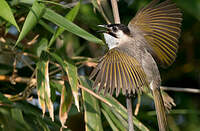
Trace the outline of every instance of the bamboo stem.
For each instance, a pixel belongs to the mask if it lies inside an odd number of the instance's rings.
[[[119,13],[118,9],[117,0],[111,0],[111,3],[113,12],[114,20],[116,24],[120,24],[120,20]]]

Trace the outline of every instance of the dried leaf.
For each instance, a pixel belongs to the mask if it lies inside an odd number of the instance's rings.
[[[71,89],[67,83],[64,84],[67,86],[63,86],[61,94],[60,106],[59,113],[59,118],[62,125],[62,128],[67,128],[65,125],[65,123],[68,117],[68,113],[71,107],[72,103],[72,93]]]

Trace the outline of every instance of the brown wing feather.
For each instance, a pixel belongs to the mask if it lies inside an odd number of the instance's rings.
[[[99,91],[101,91],[104,87],[104,92],[105,94],[109,92],[112,95],[115,89],[116,91],[116,95],[118,96],[121,89],[123,94],[129,94],[137,92],[137,93],[141,93],[142,89],[143,86],[147,86],[148,84],[147,83],[146,76],[141,66],[137,61],[136,59],[121,51],[117,48],[113,48],[107,52],[103,58],[96,67],[91,74],[91,78],[97,75],[95,81],[93,85],[93,89],[94,87],[95,89],[100,82]]]
[[[164,67],[171,65],[174,61],[176,57],[176,53],[178,48],[178,40],[180,36],[181,29],[180,28],[182,20],[182,14],[179,8],[176,7],[176,4],[171,2],[171,0],[167,0],[159,4],[158,5],[159,0],[153,0],[151,3],[144,8],[139,11],[138,12],[135,17],[131,20],[128,26],[131,30],[137,31],[138,28],[143,35],[147,42],[146,43],[151,46],[147,46],[148,48],[150,47],[150,49],[148,49],[157,61]]]

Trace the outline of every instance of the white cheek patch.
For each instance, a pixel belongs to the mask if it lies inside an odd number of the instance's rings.
[[[116,38],[106,33],[103,33],[105,40],[108,45],[109,49],[111,49],[117,47],[119,40]]]

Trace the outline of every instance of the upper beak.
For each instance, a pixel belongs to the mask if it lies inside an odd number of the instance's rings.
[[[96,32],[102,33],[104,33],[108,32],[109,28],[108,29],[107,25],[98,25],[96,26],[104,28],[104,30],[100,30]],[[106,30],[105,31],[105,29],[106,29]]]
[[[108,29],[107,25],[98,25],[96,26],[104,28]]]

